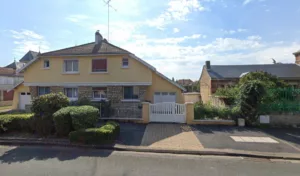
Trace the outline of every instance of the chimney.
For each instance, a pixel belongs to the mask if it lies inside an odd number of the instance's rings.
[[[98,29],[95,34],[95,43],[96,45],[101,44],[103,38]]]
[[[211,69],[210,61],[206,61],[205,63],[206,67],[207,70]]]
[[[293,53],[295,57],[295,62],[296,64],[300,64],[300,50],[296,51],[298,52]]]

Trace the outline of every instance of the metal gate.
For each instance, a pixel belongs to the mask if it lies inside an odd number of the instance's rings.
[[[185,123],[186,121],[186,108],[185,104],[179,104],[171,102],[165,102],[161,103],[151,104],[150,105],[149,109],[150,113],[149,121],[152,122],[166,122]]]

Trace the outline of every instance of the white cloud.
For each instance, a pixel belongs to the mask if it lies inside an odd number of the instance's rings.
[[[243,5],[246,5],[253,2],[254,1],[262,2],[266,0],[244,0],[243,3]]]
[[[78,23],[89,18],[87,15],[79,14],[75,14],[77,15],[68,15],[70,16],[66,17],[66,20],[68,20],[75,23]]]
[[[236,30],[227,30],[221,29],[221,30],[224,34],[233,35],[233,34],[246,32],[249,30],[246,29],[240,28]]]
[[[146,22],[149,26],[158,28],[159,29],[164,29],[164,26],[170,23],[173,23],[171,22],[177,20],[181,20],[185,21],[188,20],[187,17],[191,12],[198,11],[204,11],[205,9],[200,3],[198,0],[170,0],[168,4],[168,8],[162,13],[157,17],[153,19],[149,20],[146,21]]]
[[[12,30],[8,31],[11,33],[12,38],[16,39],[13,42],[16,46],[13,51],[13,54],[18,57],[20,57],[30,50],[37,51],[45,52],[45,51],[49,50],[49,44],[42,35],[38,34],[33,31],[23,29],[19,31]]]
[[[180,30],[177,28],[173,28],[173,33],[178,33]]]

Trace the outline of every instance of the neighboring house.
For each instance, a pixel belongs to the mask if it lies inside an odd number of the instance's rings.
[[[7,68],[11,68],[15,70],[21,69],[23,67],[29,62],[37,57],[39,53],[34,51],[31,51],[31,50],[27,52],[19,61],[20,62],[17,62],[15,61],[10,64],[4,67]]]
[[[197,90],[197,86],[198,82],[196,81],[194,82],[190,79],[178,79],[180,80],[176,80],[176,84],[177,83],[182,86],[186,89],[186,92],[199,92],[199,90]]]
[[[95,41],[90,43],[40,54],[39,53],[38,57],[27,64],[20,72],[24,74],[24,83],[15,87],[15,96],[13,106],[14,109],[24,109],[26,104],[30,104],[31,99],[38,96],[52,92],[63,92],[71,100],[76,100],[81,97],[87,97],[94,101],[107,100],[111,101],[111,106],[120,110],[125,111],[124,116],[132,115],[132,117],[141,115],[141,110],[140,108],[141,102],[146,101],[154,103],[165,102],[172,102],[183,103],[184,101],[182,93],[185,89],[159,72],[152,66],[128,51],[111,44],[107,40],[102,38],[101,34],[97,31],[95,34]],[[126,109],[137,109],[138,113],[126,113]]]
[[[204,103],[210,101],[210,96],[215,93],[218,88],[222,87],[231,86],[237,84],[240,78],[246,74],[250,72],[261,71],[267,72],[278,77],[286,82],[296,88],[300,88],[300,65],[296,65],[300,62],[300,51],[293,54],[296,56],[296,64],[271,64],[255,65],[210,65],[210,61],[206,61],[206,65],[203,66],[202,72],[200,78],[200,90],[201,98]]]
[[[14,86],[23,80],[23,76],[18,75],[14,69],[10,68],[1,68],[0,66],[0,102],[7,101],[12,101],[13,99],[13,92],[9,91],[8,90],[12,89]],[[11,105],[11,103],[0,103],[0,106],[7,105]]]

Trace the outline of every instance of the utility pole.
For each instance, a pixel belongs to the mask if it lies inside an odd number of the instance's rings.
[[[106,0],[108,1],[103,0],[105,4],[106,4],[108,9],[107,8],[108,12],[108,42],[109,40],[109,9],[111,8],[116,11],[117,11],[115,8],[110,5],[111,0]]]

